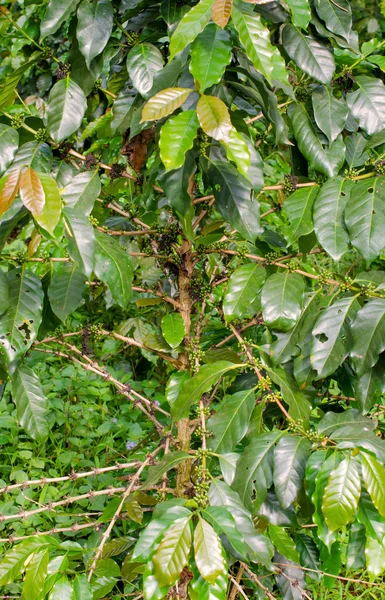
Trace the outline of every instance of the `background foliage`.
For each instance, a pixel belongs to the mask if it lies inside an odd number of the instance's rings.
[[[177,0],[27,0],[0,5],[0,356],[1,378],[0,587],[5,596],[31,600],[85,600],[107,598],[273,599],[382,597],[385,548],[384,340],[385,336],[385,170],[384,3],[342,0],[203,0],[185,5]]]

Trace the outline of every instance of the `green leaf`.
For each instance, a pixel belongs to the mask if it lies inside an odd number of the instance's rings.
[[[365,75],[358,75],[354,80],[358,87],[356,91],[347,94],[346,99],[347,104],[350,109],[353,116],[358,122],[360,127],[370,135],[382,132],[385,127],[385,87],[382,81]]]
[[[12,362],[17,358],[21,356],[29,349],[36,338],[37,333],[41,320],[44,294],[40,280],[32,273],[25,269],[16,268],[7,273],[7,278],[9,286],[9,294],[10,306],[6,313],[4,313],[0,319],[0,343],[2,347],[2,352],[6,357],[8,362]]]
[[[144,97],[151,89],[153,85],[155,75],[163,68],[164,62],[163,56],[158,48],[152,44],[145,42],[146,43],[137,44],[131,49],[127,56],[126,67],[134,88]]]
[[[9,286],[6,274],[2,271],[0,271],[0,296],[1,300],[0,315],[4,314],[8,310],[10,303],[10,297]]]
[[[355,185],[346,206],[345,213],[345,219],[352,245],[357,249],[366,261],[370,261],[375,260],[384,246],[383,232],[381,224],[385,214],[384,202],[385,198],[385,182],[379,177],[358,181]]]
[[[349,237],[345,227],[343,215],[352,191],[354,187],[354,183],[347,179],[337,178],[328,181],[322,185],[314,204],[314,226],[316,235],[319,242],[326,251],[335,261],[339,261],[342,256],[349,250]]]
[[[231,363],[227,361],[218,361],[213,364],[203,365],[198,373],[194,375],[191,379],[183,383],[177,400],[171,407],[172,416],[174,421],[182,419],[188,416],[190,408],[193,404],[199,401],[203,394],[207,392],[218,382],[221,377],[231,370],[238,369],[241,365]]]
[[[378,577],[384,572],[385,568],[385,549],[384,545],[374,538],[368,537],[366,541],[365,551],[366,563],[368,574],[374,577]]]
[[[209,87],[220,82],[226,67],[231,62],[232,48],[229,32],[221,29],[215,23],[211,23],[200,33],[191,46],[191,59],[189,69],[193,76],[199,87],[199,91],[203,93]]]
[[[203,578],[211,584],[215,584],[219,575],[223,573],[225,569],[225,563],[220,540],[211,525],[200,517],[196,526],[194,534],[194,558],[199,571]]]
[[[349,539],[346,554],[346,567],[350,570],[355,570],[365,568],[365,549],[366,541],[365,528],[362,524],[354,522],[351,526],[349,534]]]
[[[54,230],[60,219],[62,205],[59,190],[56,181],[49,175],[45,173],[38,173],[38,177],[40,181],[45,197],[45,201],[43,209],[38,213],[32,211],[32,214],[36,222],[46,231],[52,235],[54,235]]]
[[[49,550],[46,548],[33,554],[26,567],[26,573],[23,585],[22,594],[22,598],[26,600],[34,600],[39,598],[44,586],[47,573],[49,558]]]
[[[81,303],[86,286],[86,278],[82,271],[74,264],[65,264],[59,266],[54,272],[48,290],[48,295],[52,310],[59,319],[64,322],[70,314],[74,312]]]
[[[331,32],[346,39],[349,43],[351,36],[352,21],[351,6],[347,0],[343,0],[339,3],[328,0],[315,0],[315,7],[318,15],[325,23],[326,28]]]
[[[172,113],[184,103],[193,90],[185,88],[167,88],[156,94],[146,103],[143,109],[140,123],[157,120],[167,116]]]
[[[29,61],[25,63],[17,69],[15,71],[11,72],[9,76],[5,78],[4,84],[0,92],[0,110],[1,110],[13,103],[16,96],[16,88],[25,72],[32,66],[41,60],[42,54],[41,52],[34,52],[31,56]]]
[[[80,127],[87,105],[86,98],[81,88],[67,76],[65,79],[57,81],[50,93],[47,106],[47,124],[49,132],[53,140],[58,143],[69,137]]]
[[[70,16],[75,10],[80,0],[52,0],[47,4],[47,8],[40,25],[41,40],[48,35],[54,34],[64,22],[68,20]]]
[[[152,559],[155,577],[161,586],[169,586],[174,585],[187,562],[192,540],[191,515],[177,520],[170,526],[164,535]]]
[[[327,525],[332,532],[348,524],[353,518],[356,513],[360,495],[361,485],[359,475],[354,461],[350,456],[341,461],[337,467],[330,473],[327,484],[325,488],[322,503],[322,511]]]
[[[226,540],[231,546],[235,553],[247,560],[247,544],[246,544],[242,534],[238,529],[230,508],[223,506],[209,506],[202,512],[202,516],[205,520],[210,522],[213,527],[215,532],[222,538],[223,535],[226,536]],[[226,548],[228,548],[228,544],[226,544]]]
[[[9,171],[13,171],[21,168],[25,166],[29,166],[37,172],[51,173],[51,170],[53,158],[51,147],[46,143],[40,143],[37,141],[32,141],[23,144],[19,147],[13,161]]]
[[[209,169],[209,177],[212,183],[213,191],[216,201],[216,206],[223,217],[234,228],[246,239],[253,243],[262,230],[259,217],[260,213],[260,207],[258,202],[251,197],[251,188],[250,184],[232,165],[222,161],[211,161]]]
[[[232,452],[237,444],[243,439],[247,432],[250,419],[255,403],[255,393],[253,389],[238,392],[230,396],[225,396],[221,408],[208,420],[208,426],[214,437],[209,437],[208,446],[212,451],[220,454]]]
[[[178,397],[182,384],[191,378],[190,374],[186,371],[177,371],[171,375],[166,386],[165,393],[165,397],[167,401],[170,405],[174,404]]]
[[[381,544],[385,534],[385,519],[381,517],[374,506],[366,489],[363,486],[358,508],[357,521],[365,527],[366,534],[370,537],[377,539]]]
[[[174,349],[178,347],[182,341],[185,336],[185,331],[184,322],[181,314],[177,313],[169,313],[163,317],[161,323],[162,334],[168,344]]]
[[[309,569],[316,571],[320,570],[321,566],[319,558],[319,551],[317,546],[313,539],[307,535],[295,535],[296,548],[300,555],[300,561],[301,565]],[[320,573],[315,573],[311,571],[307,572],[308,577],[316,581],[320,581]]]
[[[285,50],[292,60],[306,73],[321,83],[329,83],[334,73],[335,65],[333,55],[329,49],[323,44],[314,38],[309,36],[305,36],[301,31],[292,25],[286,24],[283,29],[282,36],[282,41]]]
[[[200,0],[197,4],[190,9],[182,18],[178,24],[170,40],[169,53],[169,60],[171,61],[175,55],[182,51],[187,45],[192,43],[195,39],[203,30],[209,22],[211,15],[213,0]]]
[[[311,348],[311,352],[310,359],[312,367],[317,371],[317,375],[316,379],[322,379],[334,373],[348,355],[352,345],[351,323],[357,312],[359,305],[355,297],[351,296],[337,300],[330,306],[325,309],[320,315],[313,330],[313,342]]]
[[[312,396],[309,392],[299,388],[296,384],[294,380],[284,369],[276,367],[273,369],[266,367],[267,370],[272,381],[279,386],[284,400],[289,406],[289,414],[293,419],[298,420],[308,421],[312,408],[311,399],[312,401]]]
[[[46,441],[49,432],[47,419],[46,418],[48,410],[48,403],[39,379],[37,375],[29,368],[25,366],[21,366],[17,370],[14,375],[12,386],[12,394],[16,407],[17,417],[20,424],[31,437],[40,442]]]
[[[159,481],[163,474],[170,470],[174,468],[181,463],[191,458],[189,454],[185,452],[179,451],[175,451],[164,455],[160,462],[156,465],[149,468],[148,475],[146,480],[141,489],[148,489]]]
[[[372,501],[381,516],[385,518],[385,469],[376,459],[369,454],[361,453],[362,467],[362,472],[363,478],[366,488],[370,495]]]
[[[204,132],[209,136],[215,139],[227,142],[229,138],[231,127],[230,115],[228,109],[222,100],[214,96],[202,95],[199,99],[197,106],[197,114],[199,122]]]
[[[289,244],[292,244],[302,236],[307,235],[313,231],[314,227],[312,214],[314,201],[315,201],[319,192],[319,186],[300,188],[292,194],[285,200],[284,209],[290,221],[290,226],[288,227],[286,236]]]
[[[286,331],[295,325],[301,313],[304,290],[304,283],[303,279],[300,275],[293,273],[286,272],[284,273],[276,273],[270,276],[266,281],[262,289],[262,312],[265,323],[270,327]]]
[[[52,589],[48,598],[48,600],[72,600],[73,596],[73,589],[72,584],[68,581],[67,577],[64,576],[56,582]]]
[[[298,103],[293,109],[288,111],[289,116],[293,127],[293,131],[300,151],[309,162],[312,167],[328,177],[333,177],[337,175],[343,164],[345,153],[345,147],[341,138],[338,138],[329,148],[325,149],[322,145],[313,128],[308,115],[304,106]]]
[[[254,12],[253,7],[244,3],[234,4],[232,11],[232,20],[237,31],[241,42],[246,51],[248,57],[251,61],[258,72],[262,73],[268,81],[271,81],[274,67],[273,60],[274,48],[270,42],[270,32],[262,23],[260,15]]]
[[[94,267],[95,259],[94,253],[95,251],[95,238],[94,229],[87,216],[77,208],[66,208],[64,211],[65,218],[68,229],[71,235],[67,234],[68,248],[69,255],[86,277],[90,278]]]
[[[234,481],[232,485],[233,489],[237,491],[242,501],[246,506],[251,508],[253,492],[255,494],[256,501],[259,506],[264,500],[268,489],[273,484],[273,464],[274,448],[275,444],[281,435],[281,432],[275,431],[257,436],[251,440],[238,464]]]
[[[310,8],[308,0],[286,0],[292,14],[292,23],[297,27],[299,27],[305,30],[307,29],[311,16]]]
[[[26,559],[37,550],[42,550],[47,544],[47,539],[43,536],[38,538],[25,540],[20,543],[15,545],[4,555],[2,557],[0,561],[0,585],[4,586],[10,584],[23,572]]]
[[[189,584],[188,590],[189,592],[189,600],[227,600],[228,580],[227,571],[218,576],[215,584],[211,584],[201,576],[195,565],[191,565],[191,569],[193,574],[193,578]]]
[[[192,222],[194,215],[194,209],[192,203],[192,199],[190,194],[191,182],[196,170],[195,154],[192,150],[185,155],[185,160],[183,164],[180,168],[165,173],[161,179],[161,184],[165,191],[167,198],[169,204],[177,215],[181,222],[186,237],[191,240],[195,237],[192,228]]]
[[[332,89],[328,86],[320,86],[313,91],[312,96],[312,103],[316,124],[327,137],[330,145],[333,143],[344,128],[349,114],[349,110],[345,103],[335,98]]]
[[[94,0],[92,3],[87,0],[83,0],[79,6],[77,12],[77,26],[76,35],[78,42],[80,51],[85,59],[88,69],[90,69],[90,65],[93,59],[103,51],[111,35],[113,23],[113,9],[110,0]]]
[[[16,154],[18,148],[19,140],[19,136],[18,131],[7,125],[0,123],[0,173],[4,172],[12,162]]]
[[[225,146],[227,158],[236,164],[237,168],[242,175],[251,181],[249,174],[250,164],[251,160],[249,147],[245,139],[235,128],[231,128],[228,140],[220,142]]]
[[[143,575],[143,588],[144,596],[145,600],[162,600],[166,595],[168,591],[169,585],[161,587],[158,582],[154,575],[154,567],[152,561],[146,565],[146,568]]]
[[[385,382],[383,377],[384,367],[384,361],[380,360],[373,368],[365,372],[361,377],[356,380],[354,391],[354,396],[358,403],[362,413],[365,414],[378,402],[379,397],[385,390]]]
[[[334,452],[324,460],[325,454],[322,452],[322,462],[318,460],[314,463],[315,468],[314,479],[314,491],[311,497],[315,510],[312,517],[313,521],[317,526],[317,535],[329,550],[335,541],[337,536],[336,532],[330,530],[325,521],[322,508],[325,489],[328,482],[330,473],[335,469],[339,462],[339,457],[337,452]],[[311,456],[309,460],[313,457]]]
[[[133,273],[131,259],[127,252],[119,245],[119,242],[107,234],[95,231],[96,250],[95,253],[95,265],[94,270],[95,274],[101,281],[107,285],[115,302],[124,309],[126,309],[132,293],[132,281]]]
[[[354,133],[344,138],[344,142],[346,146],[346,161],[350,168],[361,166],[369,159],[369,155],[366,151],[366,147],[367,141],[363,134],[359,133]]]
[[[358,312],[352,326],[353,346],[351,352],[351,357],[357,376],[361,376],[376,364],[380,353],[385,349],[385,299],[381,298],[375,298],[363,306]]]
[[[274,482],[275,492],[283,508],[287,508],[294,503],[303,484],[307,460],[310,454],[311,448],[311,444],[306,438],[289,435],[285,435],[279,439],[274,451]],[[279,548],[277,549],[284,554]]]
[[[261,265],[249,263],[237,268],[230,277],[223,302],[223,310],[227,322],[242,318],[247,308],[253,304],[259,293],[265,280],[266,274],[266,270]]]
[[[75,208],[80,211],[85,215],[89,215],[94,207],[94,204],[101,190],[101,184],[97,169],[94,171],[86,171],[75,176],[71,181],[61,192],[62,199],[66,207]]]
[[[93,600],[92,588],[90,583],[88,582],[85,574],[80,574],[75,577],[73,581],[73,595],[71,596],[71,600]]]
[[[277,551],[291,561],[297,562],[299,563],[300,559],[295,543],[284,528],[276,526],[269,524],[268,528],[269,536]]]
[[[198,131],[199,123],[197,118],[196,111],[190,110],[181,113],[167,120],[161,129],[160,136],[160,153],[161,159],[167,171],[181,168],[185,160],[185,153],[192,148]]]

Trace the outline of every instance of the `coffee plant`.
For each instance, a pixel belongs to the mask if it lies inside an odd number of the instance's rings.
[[[0,586],[3,598],[66,600],[189,598],[193,600],[312,599],[312,590],[332,589],[338,580],[364,586],[375,598],[384,589],[385,553],[385,97],[385,4],[366,0],[206,0],[184,3],[177,0],[3,0],[0,5],[0,392]]]

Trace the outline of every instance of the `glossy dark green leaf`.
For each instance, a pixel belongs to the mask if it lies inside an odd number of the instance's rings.
[[[17,417],[20,424],[30,436],[38,441],[43,442],[48,436],[49,431],[46,417],[48,410],[48,402],[43,390],[41,383],[37,375],[29,368],[25,366],[20,366],[15,373],[12,384],[12,396],[16,406]]]
[[[345,138],[344,141],[346,148],[346,161],[350,168],[363,166],[368,159],[369,159],[369,155],[366,149],[367,140],[362,133],[353,133]]]
[[[48,4],[40,26],[40,31],[42,39],[48,35],[54,34],[59,28],[70,16],[75,10],[80,0],[51,0]]]
[[[357,375],[361,376],[376,364],[380,353],[385,349],[385,343],[384,339],[385,331],[385,299],[379,298],[372,299],[360,309],[352,325],[353,346],[351,350],[351,358]]]
[[[2,347],[2,351],[6,358],[7,362],[11,362],[22,355],[29,349],[36,338],[37,333],[42,317],[43,299],[44,295],[41,283],[35,274],[23,268],[13,269],[7,273],[7,278],[9,286],[9,296],[10,306],[0,319],[0,343]]]
[[[327,29],[335,34],[344,38],[349,42],[351,37],[352,19],[351,4],[346,0],[344,0],[340,3],[335,3],[330,0],[316,0],[314,4],[318,15],[324,22]]]
[[[11,127],[11,126],[0,123],[0,173],[4,172],[12,162],[15,156],[16,152],[18,148],[19,140],[19,136],[18,131]]]
[[[287,531],[283,528],[275,525],[270,524],[268,528],[269,536],[271,540],[277,551],[290,561],[299,562],[300,558],[294,541],[290,536]]]
[[[341,138],[337,138],[333,144],[328,148],[323,147],[320,140],[317,136],[304,106],[299,104],[289,111],[289,114],[293,128],[294,134],[300,151],[309,162],[312,167],[328,177],[333,177],[337,175],[343,164],[345,152],[345,147]]]
[[[181,572],[186,565],[192,542],[192,536],[191,517],[181,518],[174,522],[165,533],[152,559],[154,566],[154,576],[161,586],[172,586],[177,580]]]
[[[135,88],[142,96],[146,96],[153,86],[155,74],[159,72],[163,68],[164,62],[163,56],[158,48],[152,44],[145,42],[146,43],[137,44],[131,49],[127,56],[127,60],[126,64],[128,73]]]
[[[231,547],[237,554],[247,560],[247,546],[242,534],[238,529],[230,508],[223,506],[208,506],[202,513],[203,518],[211,523],[215,531],[221,538],[224,543],[223,536],[225,536]]]
[[[230,41],[230,36],[228,31],[223,30],[214,23],[205,27],[202,33],[200,33],[191,46],[191,60],[189,68],[202,93],[208,88],[215,84],[219,83],[226,67],[230,63],[232,47]]]
[[[351,195],[346,206],[345,215],[345,219],[352,245],[358,250],[365,260],[370,261],[375,260],[384,246],[381,223],[385,215],[384,203],[385,193],[385,182],[380,178],[376,177],[357,182],[352,190]]]
[[[194,375],[191,379],[183,383],[179,394],[178,398],[172,406],[171,410],[174,422],[188,416],[190,408],[193,404],[199,401],[203,394],[209,391],[219,380],[223,375],[232,370],[239,368],[242,365],[231,363],[227,361],[219,361],[213,364],[203,365],[198,373]]]
[[[314,204],[314,226],[318,241],[326,251],[334,260],[339,261],[349,248],[349,237],[344,222],[343,215],[351,194],[354,188],[354,183],[350,180],[340,178],[336,178],[328,181],[322,185]]]
[[[355,78],[355,82],[358,86],[357,90],[346,95],[346,101],[354,117],[358,122],[361,128],[370,135],[382,132],[385,127],[385,102],[384,97],[385,87],[382,81],[365,75],[360,75]]]
[[[208,421],[208,426],[213,435],[209,440],[209,447],[212,451],[220,454],[225,453],[232,452],[237,444],[243,439],[247,432],[250,419],[255,403],[255,394],[254,390],[248,390],[235,393],[231,396],[226,396],[221,407]]]
[[[70,234],[67,234],[68,248],[68,252],[70,256],[75,262],[84,275],[90,278],[94,267],[95,258],[94,254],[95,248],[95,239],[94,230],[88,218],[77,208],[68,208],[64,210],[65,218]]]
[[[346,565],[349,570],[355,570],[365,568],[365,550],[366,538],[364,525],[357,523],[353,523],[350,528],[349,537],[346,554]]]
[[[53,157],[51,148],[46,142],[40,143],[37,141],[31,141],[23,144],[19,147],[9,170],[10,171],[27,166],[29,166],[33,169],[38,172],[50,173],[52,165]]]
[[[295,325],[300,315],[303,301],[304,285],[303,279],[300,275],[293,273],[285,272],[272,274],[266,281],[262,289],[262,312],[265,323],[271,327],[284,331],[288,330]]]
[[[321,569],[320,568],[319,551],[317,545],[313,539],[308,535],[299,535],[301,534],[295,536],[296,547],[298,552],[299,552],[301,565],[308,569],[312,569],[312,571],[307,571],[307,576],[312,579],[316,581],[320,581],[320,573],[313,572]]]
[[[94,270],[97,277],[109,287],[111,294],[116,303],[123,308],[126,308],[131,297],[132,289],[132,279],[133,275],[131,259],[127,252],[119,245],[119,242],[107,234],[96,231],[95,234],[96,245]]]
[[[299,421],[301,419],[306,422],[308,421],[312,408],[311,399],[312,401],[312,394],[305,390],[299,388],[294,380],[284,369],[275,367],[275,369],[267,368],[270,377],[274,383],[278,385],[284,400],[289,405],[289,413],[292,418]]]
[[[112,32],[113,20],[113,8],[109,0],[94,0],[92,3],[87,0],[82,0],[77,11],[77,26],[76,35],[79,45],[79,49],[85,59],[88,69],[93,59],[102,52],[108,41]]]
[[[310,453],[311,447],[310,442],[302,437],[292,436],[285,435],[279,439],[274,451],[274,484],[275,492],[283,508],[288,508],[296,500],[304,479],[307,460]]]
[[[73,81],[67,76],[65,79],[57,81],[50,93],[47,106],[47,124],[50,135],[55,142],[60,142],[70,136],[80,127],[86,108],[86,98],[83,91],[78,84]]]
[[[74,177],[69,184],[65,186],[61,193],[62,200],[67,207],[74,208],[81,211],[85,215],[90,214],[94,206],[94,204],[101,190],[101,185],[99,176],[97,170],[93,171],[87,171],[79,174]]]
[[[212,161],[210,166],[209,173],[214,186],[213,190],[216,200],[216,205],[221,214],[235,229],[249,241],[254,242],[255,239],[262,230],[259,218],[260,210],[259,203],[251,197],[252,193],[250,183],[241,175],[237,171],[233,166],[227,163],[219,161]]]
[[[260,505],[266,497],[267,490],[273,484],[273,465],[274,447],[281,434],[280,432],[272,432],[260,435],[251,440],[238,464],[234,481],[232,485],[233,489],[237,491],[242,501],[246,506],[251,508],[252,502],[252,496],[255,495],[257,503]]]
[[[48,295],[51,307],[56,316],[62,321],[65,321],[70,314],[76,310],[81,303],[86,286],[86,278],[84,274],[76,265],[71,263],[61,265],[54,271],[51,282],[48,289]]]
[[[282,37],[284,49],[293,61],[306,73],[321,83],[329,83],[334,73],[335,65],[333,55],[327,47],[315,38],[309,36],[305,36],[301,30],[287,23],[283,30]]]
[[[379,360],[374,367],[367,371],[360,377],[356,381],[354,391],[354,395],[359,405],[361,412],[365,415],[378,401],[380,396],[385,390],[385,383],[383,375],[384,369],[384,364],[383,360]]]
[[[246,310],[256,299],[261,289],[266,277],[266,270],[261,265],[249,263],[237,268],[230,277],[224,298],[223,305],[223,309],[225,317],[228,322],[237,319],[242,318]]]
[[[337,99],[333,94],[332,88],[328,86],[320,86],[313,91],[312,96],[312,102],[315,120],[318,126],[328,138],[329,144],[333,143],[344,128],[349,112],[349,110],[345,103]]]
[[[177,451],[164,455],[160,462],[156,465],[149,468],[148,475],[146,480],[141,489],[148,489],[159,481],[163,474],[169,470],[174,468],[182,462],[189,459],[188,453],[180,451]]]
[[[346,298],[338,299],[321,313],[313,329],[313,340],[310,359],[313,369],[317,371],[317,379],[325,378],[335,372],[348,355],[352,346],[351,324],[359,308],[359,305],[354,295]]]
[[[314,228],[312,212],[313,214],[313,205],[317,197],[320,188],[318,186],[299,188],[285,200],[284,209],[290,221],[286,236],[289,244],[292,244],[302,236],[307,235],[313,231]]]
[[[296,563],[290,561],[281,554],[278,551],[275,556],[275,561],[281,565],[285,565],[280,567],[282,574],[276,576],[277,585],[282,595],[283,600],[300,600],[303,598],[302,589],[305,589],[306,585],[304,572],[296,566]]]

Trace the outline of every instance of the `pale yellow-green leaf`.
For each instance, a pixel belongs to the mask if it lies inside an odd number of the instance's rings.
[[[182,105],[193,90],[185,88],[167,88],[156,94],[146,103],[143,109],[141,122],[158,120],[169,115]]]
[[[218,577],[225,569],[225,564],[220,540],[211,525],[200,517],[194,533],[194,549],[195,561],[199,571],[203,578],[211,584],[215,584]]]
[[[368,454],[362,452],[362,472],[363,478],[366,488],[369,493],[373,503],[377,509],[381,516],[385,517],[385,469],[375,458]]]
[[[222,142],[225,148],[228,159],[235,163],[239,172],[249,179],[248,171],[250,166],[250,155],[248,147],[245,141],[240,133],[234,128],[232,128],[227,142]]]
[[[167,171],[180,168],[184,162],[186,152],[192,148],[198,130],[199,124],[195,110],[189,110],[181,113],[167,120],[161,129],[160,136],[160,153],[161,159]]]
[[[45,203],[43,209],[40,214],[33,212],[32,214],[35,220],[44,230],[53,235],[55,228],[59,221],[61,214],[61,209],[62,205],[59,190],[56,181],[49,175],[45,173],[38,173],[39,180],[45,195]]]
[[[169,53],[169,60],[172,60],[173,57],[180,52],[196,38],[203,30],[210,20],[213,4],[213,0],[201,0],[186,13],[184,15],[178,24],[170,40]]]
[[[229,140],[230,132],[232,128],[229,112],[224,102],[218,98],[213,96],[204,95],[200,97],[197,106],[197,113],[200,124],[204,132],[211,137],[217,140],[226,142]]]
[[[187,516],[176,520],[166,531],[161,542],[154,555],[152,560],[154,567],[154,575],[156,579],[161,586],[171,586],[177,581],[181,572],[186,565],[192,542],[191,521],[191,516]]]
[[[367,570],[370,575],[375,577],[379,577],[383,573],[385,569],[385,549],[384,545],[380,543],[377,539],[373,538],[367,538],[365,549],[365,553]]]
[[[351,457],[347,457],[330,473],[327,484],[325,488],[322,500],[322,512],[329,530],[334,531],[346,525],[352,520],[355,515],[361,491],[361,487],[359,475],[354,461]]]

